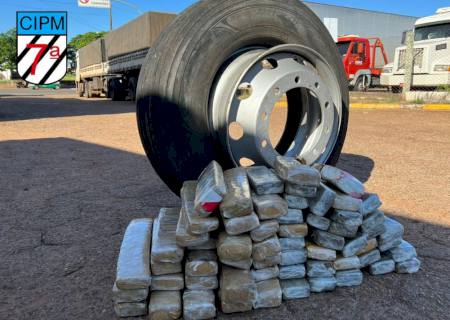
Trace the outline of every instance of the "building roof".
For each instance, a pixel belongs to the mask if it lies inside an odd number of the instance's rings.
[[[370,10],[366,9],[349,7],[330,4],[322,3],[311,1],[302,1],[306,4],[311,4],[315,5],[326,6],[336,8],[342,8],[354,10],[367,12],[381,14],[387,14],[397,16],[407,17],[416,19],[419,18],[415,16],[403,15],[394,13],[378,11],[374,10]]]

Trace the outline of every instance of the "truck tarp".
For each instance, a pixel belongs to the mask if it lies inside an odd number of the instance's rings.
[[[79,50],[79,58],[80,68],[83,68],[92,65],[102,63],[104,58],[102,52],[102,43],[103,39],[97,39]]]
[[[175,14],[149,12],[142,15],[136,19],[113,31],[107,34],[104,39],[105,43],[106,56],[108,60],[119,56],[147,48],[151,47],[154,42],[159,36],[162,31],[176,16]]]

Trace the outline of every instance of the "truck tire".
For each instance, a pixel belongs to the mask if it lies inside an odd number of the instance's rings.
[[[346,135],[348,119],[348,83],[341,59],[334,42],[325,26],[310,9],[297,0],[227,0],[204,0],[198,2],[179,15],[162,33],[149,52],[140,73],[137,92],[137,118],[140,136],[147,155],[157,173],[173,192],[178,194],[183,181],[196,179],[206,165],[214,159],[226,169],[242,164],[246,159],[258,165],[272,165],[276,156],[280,154],[298,157],[308,163],[327,163],[334,164],[338,161]],[[288,103],[288,120],[279,144],[273,147],[267,140],[259,141],[261,135],[252,133],[249,127],[256,129],[268,123],[259,119],[269,119],[275,103],[263,113],[264,104],[256,104],[248,117],[240,113],[246,108],[235,108],[236,104],[250,103],[260,96],[254,90],[259,89],[243,81],[252,74],[252,70],[258,70],[258,74],[250,80],[259,81],[269,72],[273,72],[281,83],[286,80]],[[268,81],[264,86],[264,95],[273,103],[285,92]],[[243,135],[236,142],[229,131],[234,116],[242,120]],[[294,67],[299,76],[293,75],[289,66]],[[258,119],[253,123],[244,123],[250,119]],[[303,127],[301,119],[306,119],[307,123]]]
[[[131,101],[135,101],[136,99],[137,81],[137,79],[133,77],[131,77],[128,82],[128,96]]]
[[[354,87],[353,86],[352,91],[361,92],[367,91],[368,87],[366,86],[364,86],[363,81],[364,76],[359,76],[357,80]]]
[[[89,81],[85,81],[87,82],[84,82],[84,91],[83,93],[85,98],[91,98],[90,86],[90,82]]]
[[[86,89],[87,93],[87,98],[92,98],[94,96],[92,86],[93,88],[93,83],[94,82],[91,81],[87,82],[88,85]]]
[[[391,89],[392,93],[398,94],[396,93],[402,93],[402,88],[399,86],[392,86]]]
[[[83,87],[84,89],[84,84],[83,82],[79,82],[77,85],[77,93],[79,97],[83,97],[84,96],[84,92]]]
[[[107,90],[110,92],[110,96],[112,101],[123,101],[125,98],[125,91],[122,85],[119,80],[120,79],[112,79],[110,82],[110,90]]]

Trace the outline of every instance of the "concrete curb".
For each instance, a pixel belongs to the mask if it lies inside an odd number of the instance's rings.
[[[425,110],[429,111],[434,110],[446,111],[450,111],[450,104],[425,104],[421,105],[417,104],[366,104],[354,103],[349,107],[352,109],[373,109],[378,110],[401,109],[408,109]]]
[[[450,110],[450,104],[426,104],[428,105],[424,105],[422,109],[425,110]]]
[[[384,110],[407,109],[425,110],[428,111],[450,111],[450,104],[419,104],[421,105],[413,104],[403,104],[395,103],[391,104],[375,103],[351,103],[350,109],[361,109]],[[287,107],[287,102],[279,102],[275,105],[278,107]]]
[[[370,104],[370,103],[365,104],[361,103],[351,103],[350,106],[351,109],[376,109],[380,110],[395,109],[399,109],[403,108],[403,106],[399,104],[390,104],[374,103]]]

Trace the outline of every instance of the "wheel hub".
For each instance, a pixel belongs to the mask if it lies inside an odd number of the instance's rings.
[[[296,157],[308,164],[319,162],[326,162],[335,145],[340,126],[342,105],[339,87],[336,79],[328,64],[318,53],[300,45],[284,45],[268,49],[252,49],[241,54],[228,65],[217,80],[212,97],[212,114],[213,126],[218,135],[224,149],[230,156],[236,166],[253,164],[273,166],[276,157],[281,154]],[[284,132],[279,144],[273,145],[269,136],[270,119],[276,104],[285,94],[287,95],[288,119]]]

